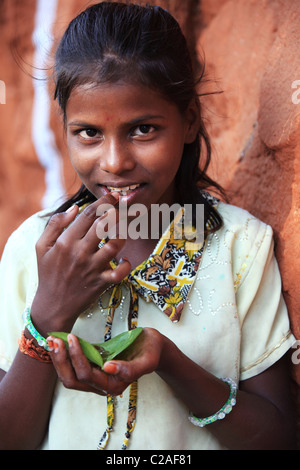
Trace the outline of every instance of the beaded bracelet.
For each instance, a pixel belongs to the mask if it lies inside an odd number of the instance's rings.
[[[237,384],[230,378],[222,378],[221,380],[229,384],[230,388],[230,394],[228,399],[224,406],[216,413],[206,418],[196,418],[192,413],[189,415],[189,419],[195,426],[203,427],[214,422],[225,418],[225,416],[231,412],[233,407],[236,403]]]
[[[47,341],[35,328],[31,320],[30,312],[30,308],[28,306],[23,313],[24,326],[30,333],[37,342],[39,346],[40,346],[49,351],[49,347],[47,343]]]

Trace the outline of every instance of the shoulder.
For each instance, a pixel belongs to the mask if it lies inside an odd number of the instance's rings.
[[[259,240],[263,241],[265,238],[269,239],[273,239],[273,231],[271,227],[247,211],[236,206],[220,202],[217,209],[223,221],[223,226],[219,232],[221,236],[232,243],[241,242],[245,245],[250,245],[254,243],[259,247],[260,245]]]
[[[223,221],[223,227],[212,235],[210,242],[211,249],[218,258],[223,257],[232,264],[234,273],[241,272],[247,265],[247,272],[253,264],[257,265],[259,263],[262,267],[267,261],[269,256],[273,255],[274,248],[273,231],[271,227],[247,211],[238,207],[228,204],[220,202],[217,209]]]
[[[256,217],[246,210],[236,206],[227,203],[219,202],[217,209],[223,220],[225,230],[233,230],[242,231],[246,228],[254,232],[267,230],[268,228],[271,229],[268,225]]]
[[[13,253],[15,257],[25,258],[28,253],[32,253],[35,247],[37,241],[43,232],[49,219],[48,212],[50,211],[44,210],[38,212],[34,214],[23,222],[10,236],[7,242],[4,250],[3,257],[9,253]]]
[[[22,241],[26,242],[30,241],[35,243],[40,236],[44,230],[49,219],[49,211],[45,210],[36,213],[31,216],[27,219],[14,231],[10,237],[10,239]]]

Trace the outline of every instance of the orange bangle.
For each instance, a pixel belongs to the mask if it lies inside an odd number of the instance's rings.
[[[34,343],[34,337],[33,339],[29,339],[25,337],[24,331],[23,331],[20,339],[18,342],[19,346],[19,350],[24,354],[27,355],[44,363],[48,363],[48,364],[52,362],[51,358],[49,354],[43,347],[37,346]]]

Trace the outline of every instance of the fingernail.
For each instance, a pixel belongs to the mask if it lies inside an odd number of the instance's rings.
[[[67,338],[68,340],[69,347],[72,347],[73,344],[73,340],[71,336],[69,334]]]
[[[68,213],[72,211],[72,209],[73,211],[76,206],[76,204],[73,205],[65,211],[67,212],[65,213]]]
[[[124,256],[120,259],[119,264],[126,262],[126,261],[129,262],[129,259],[126,257]]]
[[[110,195],[113,196],[114,200],[115,198],[115,204],[114,202],[112,203],[115,207],[118,202],[119,202],[120,198],[120,193],[116,191],[117,192],[111,192]]]
[[[121,199],[120,198],[120,193],[117,191],[109,193],[117,200]]]
[[[54,348],[53,343],[53,339],[51,338],[47,338],[47,340],[49,351],[53,351]]]
[[[103,369],[104,371],[110,374],[115,374],[117,373],[119,368],[117,364],[115,363],[111,363],[109,362],[104,364]]]
[[[58,353],[59,351],[59,345],[55,340],[53,341],[54,353]]]

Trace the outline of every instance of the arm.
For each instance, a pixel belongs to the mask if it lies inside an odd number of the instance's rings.
[[[208,429],[216,436],[221,443],[230,449],[249,449],[253,450],[260,449],[288,449],[295,448],[295,423],[289,387],[288,366],[285,357],[267,370],[257,376],[240,383],[240,388],[237,394],[237,403],[230,414],[223,420],[208,425]],[[219,410],[227,401],[229,394],[229,388],[227,384],[208,373],[187,358],[173,345],[167,341],[161,367],[157,372],[178,394],[195,416],[202,417],[207,417]]]
[[[123,245],[123,240],[112,240],[100,250],[98,248],[99,240],[96,232],[98,220],[96,214],[98,205],[105,202],[116,205],[116,201],[110,194],[90,206],[74,221],[77,214],[76,207],[69,212],[56,215],[50,221],[36,246],[39,274],[39,285],[32,305],[31,314],[32,321],[38,331],[46,337],[48,331],[60,330],[70,331],[79,314],[96,299],[100,291],[109,284],[119,281],[128,274],[128,265],[122,263],[114,270],[110,269],[109,261],[116,256]],[[57,378],[57,374],[53,365],[45,364],[22,354],[18,351],[9,371],[0,373],[0,416],[0,445],[2,449],[35,449],[41,444],[47,430],[53,395]],[[30,333],[26,331],[26,336],[30,337]]]
[[[228,385],[203,369],[182,353],[170,340],[153,329],[145,328],[143,334],[129,361],[111,361],[104,364],[104,372],[92,366],[83,355],[76,337],[69,334],[70,341],[69,356],[61,340],[55,340],[55,351],[52,355],[61,380],[67,388],[73,388],[101,394],[105,391],[113,395],[119,395],[129,384],[143,375],[155,371],[175,392],[193,414],[199,417],[207,417],[218,411],[227,401],[229,394]],[[294,421],[289,390],[289,384],[285,361],[283,359],[257,377],[241,382],[237,397],[237,404],[224,420],[208,425],[209,431],[213,433],[223,445],[230,449],[287,449],[294,448]]]
[[[7,373],[1,370],[0,377],[1,381],[0,386],[0,407],[1,413],[0,436],[0,446],[1,450],[10,450],[35,449],[41,444],[47,429],[52,399],[57,377],[54,367],[51,365],[41,363],[33,359],[18,352],[10,369]]]

